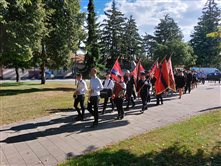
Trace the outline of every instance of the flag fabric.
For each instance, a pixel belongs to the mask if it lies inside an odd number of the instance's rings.
[[[130,76],[133,76],[134,78],[135,85],[137,88],[137,82],[139,78],[141,72],[145,72],[145,70],[143,66],[142,66],[140,61],[137,62],[139,63],[137,63],[135,68],[134,69],[130,74]]]
[[[158,66],[158,61],[156,61],[150,70],[149,73],[150,76],[154,76],[155,73],[157,68],[158,68],[159,64]]]
[[[116,60],[114,65],[111,71],[111,76],[116,82],[117,78],[118,75],[123,76],[123,73],[121,69],[120,64],[118,60],[118,57],[117,60]]]
[[[169,83],[169,76],[168,71],[167,62],[165,59],[164,62],[158,67],[157,68],[154,75],[156,78],[155,87],[156,93],[157,95],[162,93],[168,89]]]
[[[173,71],[172,66],[172,64],[171,57],[169,58],[167,63],[168,63],[169,78],[169,88],[175,92],[176,92],[176,85]]]

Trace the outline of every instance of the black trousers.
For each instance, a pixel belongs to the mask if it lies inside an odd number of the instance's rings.
[[[85,109],[84,104],[85,96],[83,95],[78,95],[75,99],[74,103],[74,107],[77,111],[78,112],[78,116],[81,116],[83,118],[84,117]],[[81,108],[82,112],[81,114],[79,107],[78,109],[78,104],[80,103]]]
[[[88,110],[91,114],[92,115],[94,116],[94,124],[98,124],[98,110],[99,96],[91,96],[88,103]],[[94,109],[95,110],[92,110],[92,106]]]
[[[114,105],[113,101],[111,97],[106,97],[108,98],[104,98],[103,113],[106,109],[107,105],[109,98],[110,100],[111,105],[112,107],[112,111],[114,109]]]
[[[147,108],[148,96],[147,94],[142,94],[140,95],[141,97],[142,102],[143,106],[143,110],[145,108]]]
[[[185,94],[187,91],[187,89],[190,94],[191,90],[191,83],[188,82],[185,87]]]
[[[118,98],[118,97],[114,99],[114,102],[116,105],[118,113],[118,117],[122,118],[124,116],[123,103],[123,98]]]
[[[156,104],[159,105],[160,100],[162,105],[163,103],[163,101],[162,94],[160,94],[156,96],[157,102]]]
[[[129,108],[131,101],[134,106],[135,104],[134,100],[132,96],[132,92],[130,93],[126,93],[127,99],[127,104],[126,108]]]

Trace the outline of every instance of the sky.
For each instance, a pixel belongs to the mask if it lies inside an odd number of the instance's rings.
[[[194,26],[197,25],[198,19],[202,14],[202,10],[207,1],[208,0],[115,0],[118,9],[128,17],[131,15],[135,18],[140,34],[143,35],[146,33],[153,35],[154,28],[165,15],[168,14],[172,17],[181,29],[183,33],[185,42],[190,40],[190,36],[194,29]],[[105,18],[104,11],[112,7],[111,6],[112,0],[94,0],[95,8],[98,17],[98,21],[101,22]],[[85,12],[87,9],[88,0],[81,0],[81,11]],[[219,7],[221,7],[221,0],[215,0]]]

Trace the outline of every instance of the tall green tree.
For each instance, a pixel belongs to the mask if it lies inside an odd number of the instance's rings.
[[[220,61],[218,59],[220,52],[220,48],[218,47],[220,42],[220,38],[213,38],[207,37],[207,33],[208,34],[212,32],[218,31],[218,27],[220,20],[221,15],[221,11],[214,0],[208,0],[204,7],[202,11],[202,15],[199,19],[199,20],[198,24],[194,27],[194,31],[192,35],[191,36],[192,39],[190,41],[195,53],[198,57],[197,61],[197,65],[202,66],[212,66],[216,67],[219,66]]]
[[[128,59],[129,61],[133,60],[137,57],[142,56],[142,55],[144,52],[142,43],[142,39],[138,31],[138,29],[135,20],[131,15],[130,18],[127,20],[123,37],[121,48],[122,52],[123,52],[124,58]]]
[[[155,37],[156,42],[160,44],[164,44],[175,39],[180,40],[182,40],[183,36],[183,35],[180,29],[177,24],[172,17],[171,18],[168,14],[162,19],[160,19],[160,23],[155,27],[155,33],[154,31]]]
[[[98,63],[100,59],[100,50],[98,41],[99,37],[98,30],[98,25],[96,22],[96,15],[95,11],[94,2],[93,0],[89,0],[88,7],[87,27],[88,31],[88,35],[87,39],[86,44],[87,53],[85,59],[85,65],[84,74],[88,74],[90,69],[93,67],[97,67],[99,63]]]
[[[113,0],[111,9],[108,10],[104,12],[106,17],[107,17],[103,22],[101,26],[102,28],[102,35],[101,39],[102,47],[101,53],[102,51],[102,58],[109,62],[111,62],[107,64],[113,64],[117,57],[122,55],[123,52],[121,48],[122,46],[123,36],[125,29],[125,22],[126,18],[125,18],[123,13],[119,11],[116,7],[116,4],[114,0]]]
[[[155,28],[154,36],[153,36],[146,34],[144,37],[144,42],[145,48],[147,52],[150,56],[150,60],[155,61],[158,57],[160,61],[166,56],[168,56],[172,55],[173,65],[176,66],[180,65],[184,65],[189,67],[194,65],[196,60],[196,56],[195,56],[192,48],[189,44],[184,42],[182,33],[179,27],[175,21],[168,15],[167,15],[162,19],[160,19],[160,22]]]
[[[84,14],[80,13],[80,4],[79,0],[68,0],[64,1],[56,0],[50,1],[52,0],[45,0],[45,7],[47,14],[47,19],[45,20],[45,24],[48,32],[42,35],[41,46],[39,50],[35,54],[34,61],[36,65],[40,67],[41,71],[41,84],[45,84],[45,68],[55,69],[59,69],[61,67],[65,67],[71,59],[70,57],[71,53],[75,53],[78,48],[79,41],[82,31],[82,26],[83,22]]]
[[[0,38],[1,44],[1,58],[0,62],[6,67],[15,68],[16,74],[16,81],[19,82],[19,75],[18,68],[23,69],[29,67],[30,61],[31,60],[33,51],[37,48],[39,44],[41,39],[40,35],[38,35],[42,33],[42,21],[45,17],[45,11],[41,0],[37,0],[30,3],[24,3],[24,2],[8,0],[7,2],[7,6],[4,10],[3,15],[4,21],[1,25],[1,34]]]

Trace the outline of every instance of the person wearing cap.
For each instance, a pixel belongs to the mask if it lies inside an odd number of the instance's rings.
[[[110,97],[110,102],[112,106],[112,111],[114,110],[114,106],[111,96],[112,96],[112,92],[114,87],[114,83],[111,79],[111,77],[110,73],[106,73],[106,78],[103,82],[103,87],[105,88],[101,91],[105,91],[106,93],[105,92],[104,103],[102,113],[103,114],[104,114],[107,106],[107,103]]]
[[[122,80],[122,78],[119,74],[118,76],[113,89],[113,93],[112,98],[114,102],[116,105],[118,113],[117,120],[125,118],[124,117],[123,102],[124,99],[126,87],[126,85]]]
[[[140,75],[140,80],[138,82],[138,96],[140,96],[142,101],[143,107],[142,105],[141,113],[145,112],[143,111],[147,109],[148,109],[148,105],[147,105],[149,94],[150,86],[150,82],[149,82],[147,78],[146,80],[146,76],[145,72],[141,72]]]
[[[100,92],[103,88],[103,86],[101,80],[96,76],[97,72],[97,69],[96,68],[92,68],[90,72],[91,79],[90,82],[89,100],[88,103],[88,110],[94,117],[94,121],[92,126],[90,127],[96,127],[98,124],[98,107]],[[94,111],[92,111],[92,107],[94,107]]]
[[[132,103],[132,109],[135,105],[135,104],[134,100],[132,96],[134,89],[134,84],[135,84],[133,76],[130,76],[130,72],[131,71],[127,70],[124,77],[124,80],[126,84],[126,96],[127,104],[126,109],[129,110],[130,103]]]
[[[77,85],[77,87],[74,94],[74,107],[77,111],[78,113],[78,117],[77,115],[76,120],[83,120],[84,116],[85,108],[84,106],[85,94],[87,91],[88,90],[86,82],[82,79],[82,75],[81,74],[77,74],[76,78],[78,82]],[[79,108],[78,107],[79,102],[81,107],[82,113],[81,112]]]

